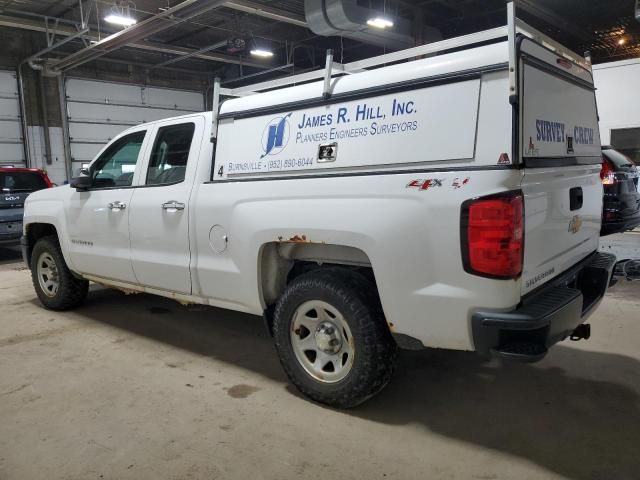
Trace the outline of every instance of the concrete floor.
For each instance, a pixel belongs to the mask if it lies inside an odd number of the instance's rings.
[[[284,479],[288,478],[527,479],[640,479],[640,282],[617,284],[592,319],[592,341],[558,345],[543,362],[532,366],[480,362],[473,354],[441,351],[402,352],[397,373],[385,392],[353,411],[335,411],[307,402],[287,382],[259,318],[211,308],[186,308],[167,300],[146,296],[127,296],[115,291],[94,288],[85,307],[64,315],[43,310],[35,299],[28,274],[15,251],[0,251],[0,480],[63,479]]]

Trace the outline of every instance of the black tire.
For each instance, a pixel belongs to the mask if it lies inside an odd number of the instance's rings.
[[[77,307],[83,303],[86,298],[88,292],[89,282],[75,277],[68,268],[65,261],[56,236],[48,236],[40,239],[36,242],[31,255],[31,271],[34,288],[40,301],[45,308],[58,311],[70,310]],[[56,293],[46,292],[41,285],[38,276],[38,264],[43,254],[48,254],[55,264],[57,272],[58,287]]]
[[[273,327],[275,344],[282,365],[289,378],[299,391],[312,400],[337,408],[349,408],[359,405],[383,389],[391,378],[397,355],[397,347],[386,323],[374,284],[363,275],[346,269],[328,268],[313,271],[295,278],[286,288],[276,305]],[[334,383],[325,383],[314,378],[303,366],[296,356],[291,338],[295,313],[302,304],[314,300],[325,302],[340,312],[348,326],[355,346],[353,363],[346,377]]]

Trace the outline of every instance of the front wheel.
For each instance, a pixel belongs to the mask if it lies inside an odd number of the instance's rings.
[[[390,381],[395,361],[397,348],[386,324],[373,283],[360,274],[346,270],[334,268],[325,270],[318,270],[302,275],[291,282],[276,305],[273,328],[276,347],[283,367],[294,385],[306,396],[316,401],[338,408],[351,408],[363,402],[380,391]]]
[[[46,308],[59,311],[72,309],[83,303],[87,295],[89,282],[75,277],[67,267],[56,236],[50,236],[39,239],[33,249],[31,257],[31,271],[34,288],[39,299]]]

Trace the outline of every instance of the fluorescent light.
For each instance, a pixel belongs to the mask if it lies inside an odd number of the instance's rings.
[[[250,51],[251,55],[259,57],[268,58],[273,57],[274,53],[272,51],[256,48]]]
[[[131,26],[137,23],[137,20],[131,17],[115,14],[111,14],[104,18],[106,22],[123,26]]]
[[[382,29],[389,28],[393,27],[394,23],[390,20],[386,18],[381,17],[377,17],[368,20],[367,23],[369,26]]]

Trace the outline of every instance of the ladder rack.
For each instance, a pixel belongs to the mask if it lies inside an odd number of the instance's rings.
[[[363,72],[369,69],[428,55],[432,55],[452,50],[506,38],[509,44],[509,83],[510,95],[517,95],[517,63],[516,38],[518,34],[525,35],[567,59],[591,71],[591,64],[588,60],[517,18],[515,3],[510,1],[507,5],[507,25],[505,26],[444,40],[345,64],[333,61],[333,50],[327,51],[325,68],[232,89],[222,88],[218,77],[214,81],[212,142],[217,136],[218,116],[221,96],[232,97],[242,97],[322,79],[324,80],[323,97],[328,99],[331,95],[331,79],[336,76],[348,75]]]

